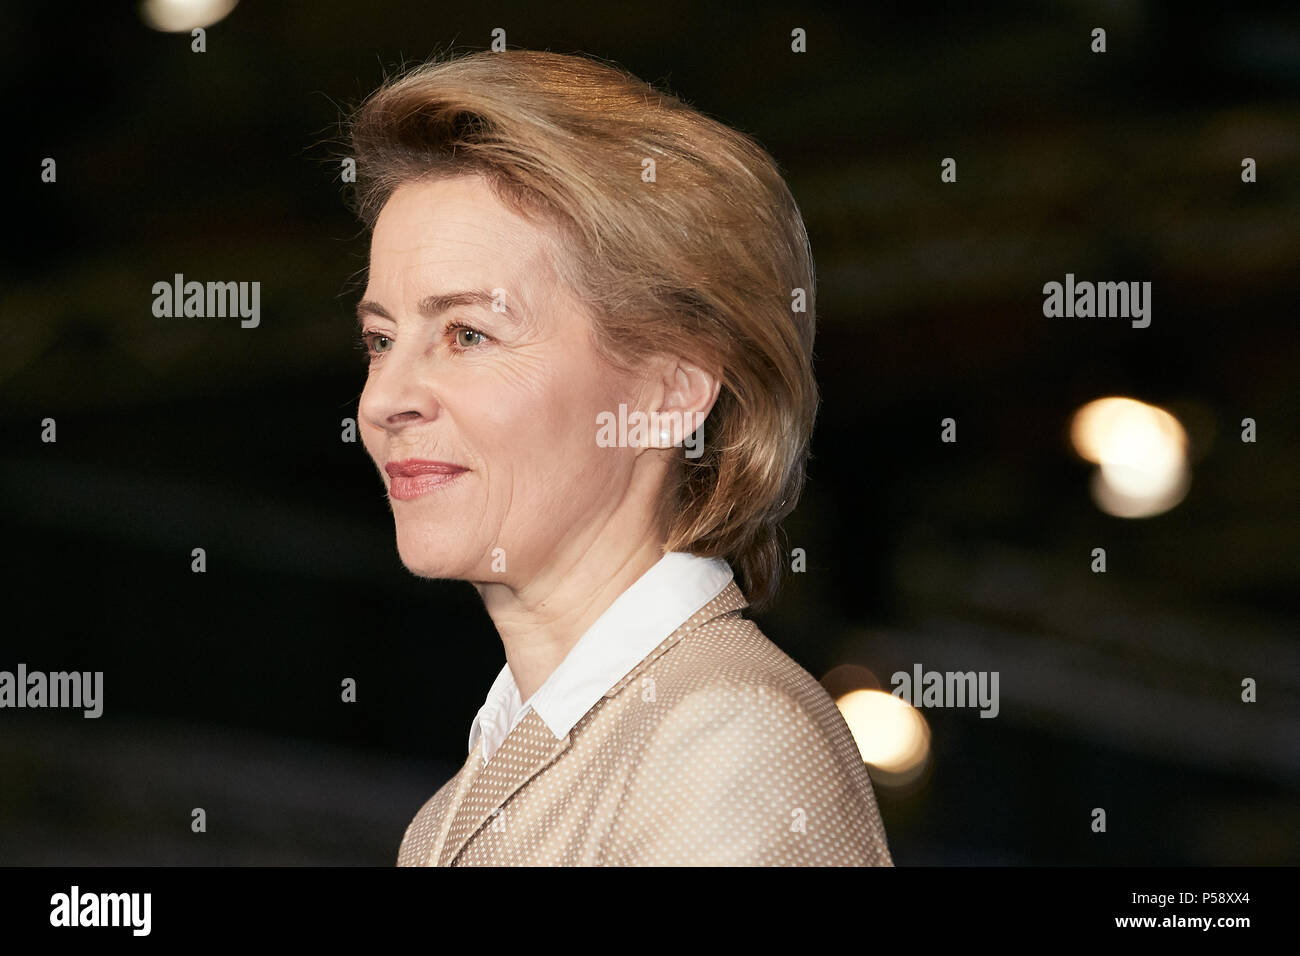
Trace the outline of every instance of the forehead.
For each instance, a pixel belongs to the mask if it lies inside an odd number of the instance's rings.
[[[403,184],[393,192],[377,219],[371,240],[371,286],[424,286],[464,280],[523,294],[525,284],[536,285],[540,266],[549,263],[553,244],[540,228],[502,203],[480,176],[459,176],[431,181]]]

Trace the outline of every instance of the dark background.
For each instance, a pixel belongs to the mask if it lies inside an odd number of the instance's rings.
[[[355,413],[365,367],[351,337],[368,249],[338,181],[338,118],[396,67],[438,51],[484,49],[499,25],[513,46],[607,57],[758,139],[779,161],[807,218],[819,275],[818,375],[824,394],[806,492],[787,534],[810,558],[759,625],[816,677],[845,662],[872,669],[999,670],[1001,715],[929,710],[933,758],[919,782],[878,796],[897,864],[1263,864],[1300,862],[1300,709],[1296,275],[1300,249],[1300,18],[1293,3],[868,4],[855,11],[781,4],[572,6],[400,3],[245,3],[208,30],[206,54],[191,53],[189,35],[153,32],[127,4],[10,4],[1,41],[10,213],[0,283],[0,527],[6,559],[0,669],[105,671],[105,713],[0,710],[0,864],[393,863],[406,822],[463,760],[469,723],[504,659],[499,641],[468,584],[416,580],[399,562],[382,484],[361,445],[340,442],[341,420]],[[1122,520],[1098,511],[1064,429],[1076,407],[1112,393],[1180,409],[1196,452],[1191,492],[1176,509],[1152,519]],[[180,272],[190,279],[262,282],[262,326],[243,330],[236,319],[155,319],[151,286]],[[1153,323],[1042,317],[1042,283],[1076,278],[1153,282]],[[1241,678],[1259,680],[1259,703],[1240,703]],[[1107,28],[1109,53],[1088,51],[1093,27]],[[208,833],[190,833],[190,808],[207,809]],[[1091,548],[1107,548],[1108,573],[1090,573]],[[207,548],[207,574],[190,573],[191,548]],[[809,53],[789,52],[794,26],[807,29]],[[942,418],[958,420],[958,443],[939,442]],[[938,181],[945,156],[958,159],[958,183]],[[1257,159],[1259,182],[1240,182],[1242,157]],[[358,702],[340,703],[342,678],[358,680]],[[1091,808],[1107,808],[1108,832],[1090,831]],[[1238,439],[1245,416],[1258,420],[1258,443]],[[58,160],[57,184],[39,181],[45,156]],[[40,442],[43,418],[57,419],[58,443]]]

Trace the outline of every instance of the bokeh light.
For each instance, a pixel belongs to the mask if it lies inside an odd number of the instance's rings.
[[[864,761],[873,768],[873,780],[886,786],[898,786],[911,781],[924,769],[930,751],[930,732],[928,724],[918,710],[900,698],[880,690],[861,689],[848,692],[836,700]]]
[[[237,4],[239,0],[144,0],[140,7],[140,14],[145,23],[153,29],[164,32],[188,32],[196,28],[206,28],[225,18]]]
[[[1162,408],[1126,397],[1106,397],[1089,403],[1074,414],[1070,429],[1073,446],[1081,457],[1098,465],[1091,487],[1094,501],[1105,513],[1124,518],[1148,517],[1170,510],[1184,498],[1190,486],[1187,433],[1176,417]]]

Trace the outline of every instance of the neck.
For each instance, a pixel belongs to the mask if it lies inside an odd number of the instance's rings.
[[[599,539],[567,560],[553,564],[518,588],[490,582],[476,585],[503,643],[507,661],[523,701],[527,701],[561,662],[585,632],[615,600],[664,556],[665,535],[648,531],[641,538],[620,546]]]

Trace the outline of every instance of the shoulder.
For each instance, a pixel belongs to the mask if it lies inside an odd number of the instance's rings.
[[[687,722],[696,719],[733,719],[759,728],[803,732],[823,732],[839,739],[839,729],[848,732],[836,705],[817,680],[768,638],[755,623],[735,612],[721,615],[693,629],[656,660],[649,662],[641,671],[636,686],[650,687],[665,707],[659,708],[659,718]]]
[[[698,627],[641,672],[642,679],[624,691],[638,696],[625,707],[626,718],[637,722],[636,732],[619,736],[637,744],[616,830],[617,859],[634,863],[793,864],[889,864],[890,858],[869,775],[849,731],[833,700],[813,677],[771,642],[753,622],[730,614]]]
[[[622,693],[633,698],[621,710],[626,729],[634,731],[620,736],[627,741],[637,741],[640,761],[676,764],[676,773],[706,773],[714,778],[731,766],[737,774],[803,775],[807,780],[824,782],[828,790],[840,789],[858,791],[871,788],[858,748],[837,706],[817,680],[762,633],[756,623],[733,612],[715,618],[693,629],[660,655],[641,666]]]

